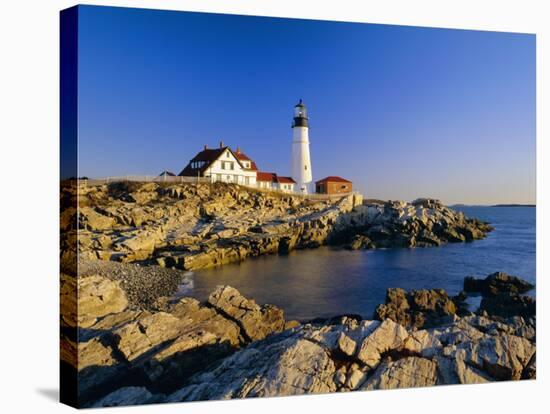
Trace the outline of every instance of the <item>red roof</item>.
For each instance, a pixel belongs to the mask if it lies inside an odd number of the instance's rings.
[[[337,176],[329,176],[317,181],[316,182],[316,183],[327,182],[339,182],[352,183],[352,182],[341,177]]]
[[[237,150],[233,152],[236,157],[239,161],[249,161],[250,163],[250,168],[246,168],[246,169],[254,171],[258,170],[256,163],[245,154],[238,148],[237,149]]]
[[[276,173],[268,172],[257,172],[257,176],[256,179],[257,181],[268,182],[277,182],[277,177]]]
[[[290,183],[295,184],[296,182],[290,177],[286,177],[278,176],[278,182],[281,183]]]
[[[295,182],[291,177],[279,176],[275,173],[271,172],[257,172],[257,181],[265,182],[280,183],[288,183],[295,184]]]
[[[235,155],[239,160],[252,161],[249,157],[240,150],[240,148],[237,148],[236,152],[235,150],[234,153]]]

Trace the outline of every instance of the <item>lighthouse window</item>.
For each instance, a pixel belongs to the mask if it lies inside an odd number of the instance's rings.
[[[304,169],[307,170],[307,165],[306,166],[305,164]]]

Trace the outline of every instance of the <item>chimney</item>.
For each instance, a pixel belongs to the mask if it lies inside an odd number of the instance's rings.
[[[241,150],[240,152],[240,147],[237,147],[236,152],[238,154],[240,154]]]
[[[206,143],[204,146],[204,150],[207,150],[208,149],[208,145]]]
[[[224,146],[224,145],[223,141],[220,141],[219,145],[220,143],[220,148],[223,148]]]

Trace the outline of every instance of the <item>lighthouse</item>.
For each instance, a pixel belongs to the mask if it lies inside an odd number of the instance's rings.
[[[312,174],[309,147],[309,131],[307,109],[301,99],[294,109],[294,116],[292,126],[293,133],[291,169],[292,173],[292,178],[297,182],[297,191],[306,194],[312,192]]]

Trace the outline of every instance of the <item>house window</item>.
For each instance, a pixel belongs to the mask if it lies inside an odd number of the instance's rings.
[[[250,177],[246,176],[245,179],[245,185],[249,185],[250,183]]]
[[[224,169],[225,169],[225,163],[223,160],[221,163],[221,168]]]
[[[230,153],[228,152],[226,152],[226,158],[230,158]]]
[[[234,163],[232,162],[230,162],[230,169],[233,170],[234,170]]]

